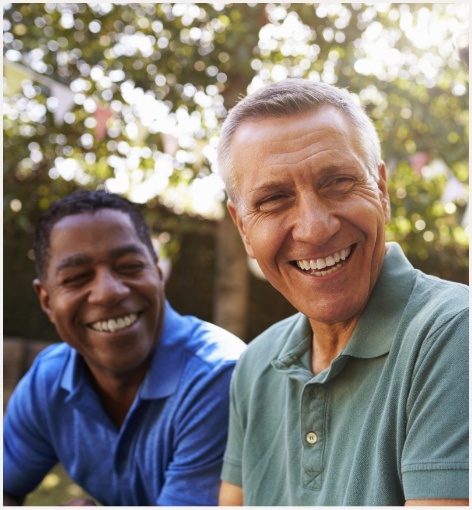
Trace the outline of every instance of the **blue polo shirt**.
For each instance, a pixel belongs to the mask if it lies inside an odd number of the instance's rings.
[[[101,504],[127,506],[160,505],[216,505],[223,452],[226,443],[229,401],[229,384],[235,363],[245,346],[243,342],[222,329],[193,317],[179,315],[166,303],[163,333],[152,359],[148,373],[122,426],[118,428],[105,413],[91,384],[83,359],[65,343],[52,346],[40,353],[29,371],[18,385],[8,404],[4,425],[4,492],[14,495],[25,495],[33,490],[56,463],[61,463],[71,478]]]
[[[347,345],[325,370],[314,376],[311,370],[312,329],[306,316],[298,314],[274,325],[250,343],[237,365],[232,385],[229,436],[222,475],[225,481],[243,488],[244,504],[251,506],[402,506],[406,500],[442,498],[468,498],[468,292],[466,286],[429,276],[413,268],[396,243],[389,243],[389,250],[369,301]]]

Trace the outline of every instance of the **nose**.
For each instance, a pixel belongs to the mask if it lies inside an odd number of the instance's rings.
[[[129,295],[130,291],[129,287],[121,281],[118,275],[114,274],[110,269],[101,269],[96,272],[95,277],[92,283],[91,291],[88,299],[90,303],[106,306],[110,306],[116,304]]]
[[[292,235],[295,241],[317,245],[322,245],[329,241],[340,229],[341,223],[334,206],[326,201],[317,197],[315,193],[311,193],[299,198],[297,205],[294,211]]]

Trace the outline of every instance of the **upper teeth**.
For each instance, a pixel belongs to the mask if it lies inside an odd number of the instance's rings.
[[[302,260],[296,261],[297,266],[301,269],[306,270],[319,270],[331,267],[340,261],[344,261],[349,255],[351,251],[350,246],[325,258],[312,259],[308,260]]]
[[[131,312],[131,314],[115,319],[111,319],[104,321],[98,321],[90,325],[94,330],[99,331],[108,331],[113,332],[122,329],[131,325],[135,323],[137,319],[137,314]]]

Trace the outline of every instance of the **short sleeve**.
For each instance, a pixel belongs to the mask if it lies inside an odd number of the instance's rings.
[[[219,368],[199,377],[197,368],[194,374],[195,382],[179,404],[179,410],[176,416],[173,447],[174,451],[173,460],[169,466],[165,475],[165,483],[156,504],[163,506],[217,505],[223,454],[226,445],[229,407],[229,388],[234,362],[227,362]]]
[[[468,370],[468,313],[464,311],[437,330],[426,340],[419,355],[408,401],[408,421],[401,465],[404,490],[406,500],[415,499],[448,498],[468,498]]]

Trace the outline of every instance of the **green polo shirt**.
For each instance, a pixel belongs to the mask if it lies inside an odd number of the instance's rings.
[[[284,506],[305,506],[402,505],[409,499],[468,498],[468,287],[426,275],[412,267],[396,243],[389,243],[389,249],[371,297],[346,347],[327,369],[314,377],[309,368],[312,334],[307,318],[298,314],[274,325],[253,341],[238,362],[231,389],[230,428],[222,475],[223,480],[243,488],[245,505]]]

